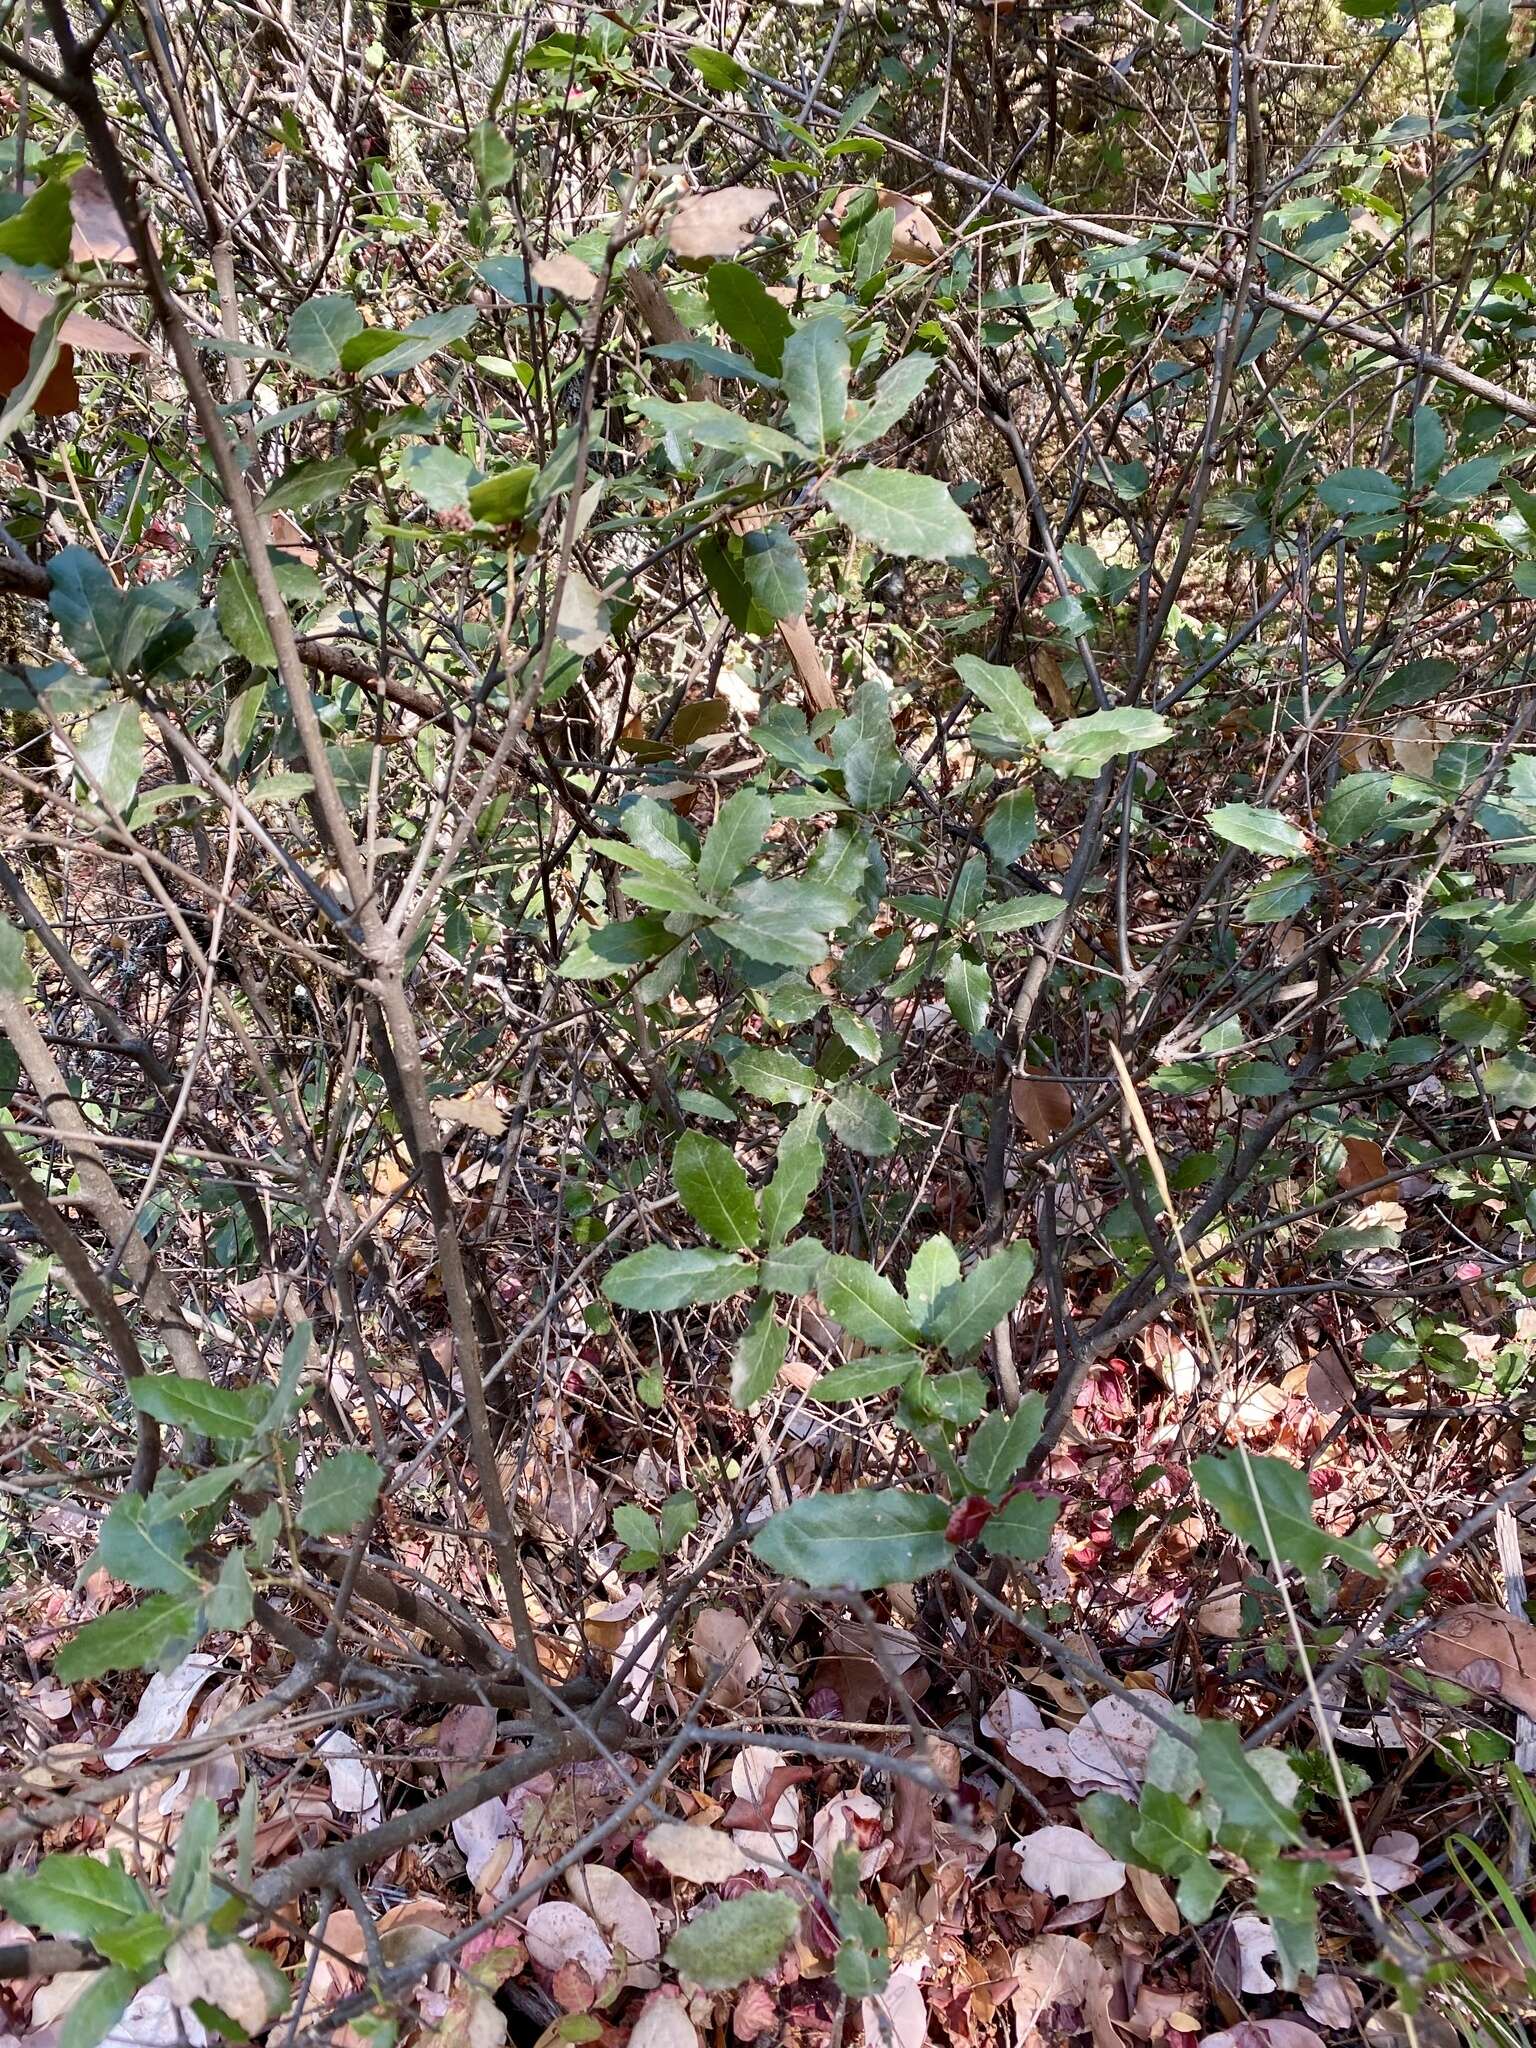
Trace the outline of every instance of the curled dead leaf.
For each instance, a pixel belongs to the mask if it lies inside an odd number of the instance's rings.
[[[1065,1934],[1045,1934],[1012,1956],[1012,1968],[1015,1984],[1012,1998],[1019,2048],[1038,2048],[1044,2037],[1036,2024],[1052,2005],[1065,2004],[1077,2006],[1085,2014],[1096,2048],[1122,2048],[1120,2037],[1110,2017],[1111,1979],[1103,1963],[1084,1942]]]
[[[712,191],[689,194],[680,200],[663,232],[673,255],[685,260],[714,260],[735,257],[754,237],[756,221],[775,204],[775,194],[768,188],[733,186]]]
[[[436,1100],[432,1106],[434,1116],[442,1123],[468,1127],[493,1138],[500,1137],[506,1129],[506,1116],[488,1095],[478,1094]]]
[[[1485,1697],[1502,1699],[1523,1713],[1536,1715],[1536,1626],[1493,1605],[1470,1604],[1443,1614],[1422,1638],[1419,1647],[1420,1659],[1428,1670]]]
[[[78,407],[80,395],[73,367],[75,351],[146,358],[150,352],[146,341],[81,313],[70,313],[59,330],[59,355],[32,408],[39,418],[57,417]],[[0,271],[0,395],[14,391],[26,375],[33,338],[54,309],[54,299],[14,273]]]

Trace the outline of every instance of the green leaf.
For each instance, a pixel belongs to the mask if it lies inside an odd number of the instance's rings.
[[[1040,1435],[1044,1409],[1043,1395],[1032,1393],[1025,1397],[1012,1417],[1004,1413],[989,1414],[978,1425],[968,1447],[963,1468],[967,1485],[973,1490],[990,1497],[1004,1490],[1021,1468]]]
[[[853,905],[804,881],[770,881],[759,876],[735,887],[729,894],[724,911],[713,920],[715,933],[750,959],[773,967],[818,967],[829,951],[828,932],[850,916]]]
[[[809,1103],[817,1088],[816,1076],[812,1070],[788,1053],[770,1047],[750,1047],[729,1062],[732,1081],[756,1099],[775,1104],[792,1104],[798,1107]]]
[[[1384,1576],[1370,1549],[1352,1538],[1336,1536],[1322,1530],[1316,1522],[1306,1474],[1282,1458],[1235,1454],[1199,1456],[1191,1468],[1200,1493],[1217,1511],[1227,1530],[1277,1566],[1292,1566],[1307,1575],[1318,1571],[1331,1555],[1372,1577]]]
[[[891,1282],[865,1262],[838,1254],[827,1258],[817,1290],[823,1308],[851,1337],[877,1348],[910,1348],[921,1344],[921,1333],[903,1299]]]
[[[1231,803],[1212,810],[1207,814],[1207,826],[1220,838],[1243,849],[1272,857],[1290,859],[1308,852],[1309,841],[1306,834],[1278,813],[1245,803]]]
[[[764,1565],[815,1588],[864,1591],[915,1580],[947,1566],[954,1552],[945,1534],[950,1510],[942,1499],[895,1490],[868,1490],[842,1494],[819,1494],[797,1501],[764,1524],[752,1541],[753,1552]]]
[[[926,1334],[930,1329],[937,1305],[946,1292],[961,1281],[961,1269],[957,1251],[947,1235],[937,1234],[929,1237],[918,1249],[909,1265],[906,1281],[907,1301],[920,1329]]]
[[[993,938],[1053,921],[1068,908],[1063,899],[1047,895],[1028,894],[987,907],[976,918],[977,933],[985,938]]]
[[[932,1333],[950,1356],[960,1362],[978,1352],[993,1329],[1020,1304],[1030,1285],[1034,1271],[1034,1255],[1029,1245],[1020,1242],[997,1250],[976,1264],[960,1283],[941,1298],[931,1322]]]
[[[517,153],[508,139],[493,121],[481,121],[471,131],[469,137],[469,155],[480,193],[485,196],[508,184],[516,173]]]
[[[416,367],[452,344],[467,337],[478,321],[479,310],[472,305],[461,305],[426,315],[413,321],[383,353],[361,352],[366,358],[354,364],[352,353],[364,336],[358,336],[342,350],[343,367],[356,368],[358,374],[369,378],[398,375]]]
[[[130,1877],[116,1856],[106,1863],[84,1854],[44,1855],[32,1875],[0,1877],[0,1902],[13,1917],[50,1936],[91,1941],[97,1934],[123,1928],[143,1914],[151,1904],[141,1887]]]
[[[205,1437],[240,1440],[256,1434],[271,1395],[269,1388],[223,1389],[198,1380],[183,1379],[174,1374],[144,1376],[131,1381],[128,1391],[136,1406],[161,1422],[182,1427]]]
[[[268,668],[276,667],[276,655],[264,613],[250,570],[242,559],[234,557],[227,562],[219,578],[215,600],[219,628],[235,651],[254,666]]]
[[[1033,691],[1014,668],[992,663],[970,655],[958,655],[953,666],[970,692],[992,713],[997,730],[1019,752],[1031,751],[1049,741],[1052,730],[1049,720],[1035,702]]]
[[[852,424],[843,432],[842,445],[847,452],[855,452],[869,446],[899,424],[938,367],[938,357],[918,351],[900,360],[882,374],[870,403],[859,407]]]
[[[800,1909],[796,1901],[780,1891],[754,1891],[737,1899],[708,1906],[678,1930],[667,1947],[666,1960],[680,1977],[706,1991],[729,1990],[753,1978],[764,1976],[775,1966],[799,1923]]]
[[[641,1312],[667,1312],[687,1306],[725,1299],[753,1284],[754,1268],[726,1252],[653,1245],[618,1262],[605,1276],[601,1288],[606,1297],[620,1307]]]
[[[745,1411],[767,1395],[773,1386],[787,1354],[788,1329],[774,1318],[768,1299],[760,1299],[754,1306],[747,1328],[733,1352],[730,1379],[730,1399],[738,1410]]]
[[[252,1617],[254,1594],[243,1550],[230,1551],[223,1559],[217,1581],[206,1597],[204,1621],[209,1629],[238,1631],[246,1627]]]
[[[994,859],[1005,867],[1021,859],[1033,844],[1037,834],[1037,809],[1033,790],[1025,789],[1012,792],[997,803],[983,828],[983,838]]]
[[[615,921],[591,930],[563,959],[558,970],[562,977],[576,980],[605,978],[624,973],[672,949],[676,944],[661,916],[642,916]]]
[[[315,376],[327,377],[339,369],[343,344],[364,330],[362,316],[351,293],[340,293],[311,298],[297,307],[289,323],[286,340],[288,354],[299,368]]]
[[[801,323],[783,346],[781,380],[789,421],[798,439],[822,457],[839,441],[847,408],[851,359],[846,329],[837,314],[827,313]]]
[[[322,507],[340,497],[359,467],[349,456],[341,455],[309,460],[290,468],[262,501],[260,509],[264,512],[276,511],[303,512]]]
[[[1503,1110],[1536,1108],[1536,1057],[1517,1051],[1488,1061],[1483,1070],[1483,1082],[1496,1108]]]
[[[197,1600],[158,1592],[133,1607],[121,1608],[87,1624],[54,1655],[54,1674],[64,1684],[119,1670],[134,1670],[177,1660],[196,1645],[199,1611]]]
[[[810,1391],[812,1398],[825,1403],[871,1399],[906,1383],[921,1366],[921,1358],[915,1351],[878,1353],[834,1367],[819,1377]]]
[[[1052,1496],[1041,1497],[1026,1489],[1018,1493],[991,1517],[981,1534],[981,1541],[992,1554],[1021,1562],[1037,1561],[1048,1554],[1052,1535],[1061,1507],[1060,1499]]]
[[[0,1326],[0,1333],[7,1337],[24,1322],[43,1295],[53,1269],[53,1258],[45,1256],[27,1261],[13,1283]],[[14,930],[0,922],[0,961],[3,961],[6,935]],[[4,968],[0,964],[0,986],[4,986]]]
[[[744,91],[750,82],[750,75],[744,66],[733,56],[703,44],[692,44],[686,53],[690,62],[706,84],[717,94]]]
[[[969,521],[942,481],[925,475],[860,466],[822,483],[819,496],[831,511],[860,538],[888,554],[932,561],[961,561],[977,554],[977,539]]]
[[[207,1913],[212,1902],[212,1860],[220,1832],[218,1805],[211,1797],[199,1796],[190,1802],[177,1835],[175,1862],[165,1901],[168,1912],[181,1921],[199,1918]]]
[[[696,878],[699,891],[709,897],[722,897],[761,848],[772,819],[772,799],[760,792],[748,789],[739,792],[724,803],[700,853]]]
[[[826,1107],[826,1117],[829,1128],[849,1148],[867,1157],[885,1157],[895,1150],[900,1137],[900,1125],[896,1113],[883,1098],[862,1083],[846,1080],[830,1094]]]
[[[1454,62],[1454,78],[1457,92],[1465,106],[1481,109],[1493,106],[1509,60],[1510,0],[1459,0],[1455,16],[1457,38]]]
[[[809,587],[804,564],[786,529],[778,525],[749,533],[742,537],[741,571],[754,604],[775,621],[799,617],[806,611],[809,600]]]
[[[69,261],[73,222],[68,184],[59,178],[49,178],[36,189],[19,209],[0,224],[0,256],[17,266],[58,271]]]
[[[943,985],[948,1008],[958,1024],[973,1039],[985,1029],[991,999],[991,981],[986,965],[970,956],[960,947],[952,952],[945,971]]]
[[[58,2048],[97,2048],[129,2006],[138,1988],[138,1977],[123,1965],[115,1964],[92,1975],[84,1988],[68,2007],[58,2031]]]
[[[482,524],[499,527],[512,525],[522,520],[527,511],[538,472],[534,463],[523,463],[494,473],[467,487],[466,502],[473,518]]]
[[[1252,891],[1242,908],[1242,922],[1250,924],[1281,923],[1293,917],[1311,901],[1316,892],[1316,879],[1310,868],[1303,864],[1295,864],[1273,872]]]
[[[1386,814],[1390,803],[1392,777],[1381,771],[1363,770],[1344,777],[1331,792],[1320,813],[1320,822],[1330,841],[1337,846],[1351,845],[1374,830]]]
[[[754,1248],[761,1233],[755,1196],[734,1153],[717,1138],[690,1131],[679,1140],[674,1153],[672,1170],[673,1182],[687,1210],[704,1231],[728,1252]]]
[[[23,932],[8,921],[0,918],[0,992],[25,1001],[32,993],[32,979],[26,956],[26,942]]]
[[[72,546],[60,550],[49,562],[50,593],[49,607],[69,648],[89,671],[111,672],[125,602],[104,563],[88,549]]]
[[[1239,1729],[1229,1721],[1203,1718],[1197,1725],[1197,1754],[1201,1773],[1209,1796],[1219,1809],[1221,1820],[1217,1838],[1225,1843],[1234,1834],[1277,1845],[1296,1844],[1302,1837],[1291,1803],[1279,1796],[1270,1781],[1272,1774],[1280,1784],[1285,1778],[1271,1771],[1276,1763],[1295,1786],[1294,1776],[1274,1752],[1245,1753]],[[1257,1757],[1268,1754],[1271,1767],[1260,1770]]]
[[[94,1558],[114,1577],[141,1590],[177,1594],[197,1594],[202,1590],[202,1578],[185,1562],[192,1541],[190,1531],[174,1513],[167,1513],[160,1499],[128,1494],[118,1497],[102,1524]]]
[[[669,435],[675,435],[683,442],[761,461],[805,460],[806,452],[792,436],[763,423],[753,421],[711,400],[673,401],[640,397],[632,402],[634,410]]]
[[[781,371],[784,346],[794,329],[788,312],[770,293],[754,272],[739,263],[714,263],[705,276],[705,291],[712,315],[719,326],[765,373],[777,378]]]
[[[332,1454],[315,1467],[306,1480],[298,1512],[299,1526],[308,1536],[342,1535],[354,1529],[372,1515],[383,1485],[383,1474],[374,1457],[360,1450],[346,1450]]]
[[[663,1551],[665,1555],[673,1555],[685,1539],[698,1525],[700,1519],[697,1500],[691,1491],[679,1490],[669,1495],[662,1504],[660,1516]]]
[[[825,1168],[825,1149],[821,1139],[822,1110],[818,1104],[808,1103],[786,1128],[779,1142],[775,1172],[759,1199],[764,1238],[771,1247],[782,1244],[802,1220],[810,1198],[819,1184]]]
[[[100,1931],[92,1937],[92,1944],[100,1955],[136,1974],[141,1982],[146,1973],[151,1975],[175,1935],[175,1930],[160,1912],[146,1911],[119,1929]]]
[[[433,512],[457,511],[467,507],[475,466],[459,452],[443,445],[417,443],[401,456],[398,468],[398,482],[423,500]],[[531,487],[534,465],[525,465]]]
[[[812,1291],[818,1281],[827,1256],[826,1248],[814,1239],[803,1238],[770,1250],[765,1254],[759,1272],[759,1285],[764,1292],[800,1296]]]
[[[1454,506],[1471,502],[1491,489],[1501,474],[1504,458],[1496,454],[1470,459],[1452,466],[1440,475],[1430,496],[1440,504]]]
[[[1465,990],[1452,995],[1441,1005],[1438,1020],[1442,1032],[1456,1042],[1495,1052],[1504,1052],[1522,1042],[1529,1025],[1528,1014],[1517,998],[1507,990],[1494,990],[1480,997]]]
[[[144,766],[144,731],[137,705],[120,699],[91,716],[76,744],[79,764],[95,797],[120,814],[131,806]]]
[[[626,1571],[648,1569],[658,1563],[664,1551],[661,1530],[652,1516],[634,1504],[623,1504],[614,1509],[612,1518],[615,1535],[628,1546],[628,1554],[621,1560],[621,1569]]]
[[[1044,753],[1046,765],[1064,776],[1083,777],[1097,774],[1110,760],[1158,747],[1174,737],[1175,728],[1160,714],[1140,707],[1128,706],[1094,713],[1064,723],[1053,732]]]
[[[1328,509],[1341,516],[1386,521],[1396,516],[1403,506],[1402,488],[1385,473],[1375,468],[1346,468],[1322,480],[1317,487],[1317,495]]]

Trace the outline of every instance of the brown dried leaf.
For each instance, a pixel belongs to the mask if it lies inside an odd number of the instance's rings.
[[[1011,1099],[1014,1115],[1025,1128],[1034,1144],[1039,1147],[1047,1147],[1055,1136],[1071,1124],[1073,1115],[1071,1096],[1065,1086],[1056,1081],[1027,1073],[1015,1076],[1011,1084]]]
[[[530,275],[534,284],[541,288],[555,291],[567,298],[585,305],[598,289],[599,277],[584,261],[566,251],[557,251],[535,260],[530,267]]]
[[[708,260],[735,257],[754,237],[754,224],[775,202],[775,194],[767,188],[732,186],[714,191],[689,194],[679,201],[663,233],[674,255],[685,260]]]
[[[1420,1660],[1435,1675],[1455,1681],[1475,1693],[1504,1700],[1521,1712],[1536,1716],[1536,1627],[1495,1605],[1471,1604],[1453,1610],[1439,1618],[1419,1643]]]
[[[1067,1826],[1048,1826],[1038,1829],[1020,1845],[1020,1860],[1024,1880],[1031,1888],[1073,1904],[1111,1897],[1126,1881],[1126,1866],[1114,1858],[1085,1832]]]
[[[95,353],[145,358],[151,353],[147,342],[116,327],[81,313],[70,313],[59,332],[62,344]],[[34,335],[52,310],[53,296],[36,289],[11,271],[0,273],[0,313],[30,334]]]
[[[100,172],[88,164],[78,170],[70,180],[70,203],[73,222],[70,249],[71,259],[77,263],[137,264],[137,255],[120,215],[110,198]]]
[[[166,1966],[172,1997],[179,2006],[189,2007],[198,1999],[213,2005],[251,2034],[263,2029],[272,2016],[268,1996],[268,1980],[243,1944],[233,1941],[217,1948],[210,1946],[207,1927],[194,1925],[167,1950]]]
[[[451,1125],[466,1126],[493,1138],[500,1137],[506,1129],[506,1116],[488,1095],[479,1094],[439,1099],[432,1104],[433,1114],[441,1122]]]
[[[1179,1912],[1165,1884],[1155,1873],[1133,1866],[1127,1866],[1127,1876],[1130,1887],[1139,1905],[1157,1931],[1166,1936],[1178,1934],[1181,1924]]]
[[[690,1643],[690,1675],[700,1691],[708,1687],[712,1704],[724,1710],[739,1706],[754,1690],[762,1676],[763,1661],[746,1620],[727,1609],[706,1608],[698,1616]]]
[[[1346,1192],[1385,1180],[1388,1170],[1381,1146],[1375,1139],[1350,1135],[1342,1139],[1345,1160],[1337,1175],[1339,1187]],[[1388,1197],[1394,1192],[1391,1184],[1373,1188],[1373,1193],[1381,1197]]]

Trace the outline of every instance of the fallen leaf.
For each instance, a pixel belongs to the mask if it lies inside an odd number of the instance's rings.
[[[1154,1873],[1133,1865],[1127,1867],[1127,1879],[1139,1905],[1157,1931],[1166,1936],[1178,1934],[1181,1924],[1180,1914],[1163,1880]]]
[[[1364,2004],[1363,1992],[1352,1980],[1337,1975],[1325,1974],[1317,1978],[1311,1986],[1301,1992],[1302,2005],[1308,2016],[1327,2028],[1338,2029],[1353,2027]]]
[[[262,2029],[273,2015],[268,1977],[244,1944],[234,1940],[217,1947],[210,1945],[207,1926],[194,1925],[171,1945],[166,1954],[166,1970],[172,1997],[179,2006],[190,2007],[198,1999],[214,2006],[252,2035]]]
[[[645,1851],[671,1875],[692,1883],[716,1885],[745,1872],[752,1866],[733,1836],[712,1828],[664,1821],[645,1835]]]
[[[149,345],[133,335],[83,314],[70,313],[59,328],[59,354],[33,405],[37,417],[56,418],[79,407],[80,394],[73,367],[75,349],[101,354],[148,357]],[[0,271],[0,394],[8,394],[22,383],[28,368],[33,337],[54,309],[54,299],[10,271]]]
[[[332,1804],[339,1813],[356,1814],[363,1831],[378,1825],[382,1817],[382,1802],[378,1776],[360,1763],[362,1753],[353,1737],[343,1729],[331,1729],[314,1747],[326,1765]]]
[[[579,1906],[553,1900],[532,1908],[527,1917],[524,1933],[528,1952],[534,1962],[552,1974],[568,1963],[576,1962],[598,1987],[604,1982],[613,1962],[612,1952],[591,1916]]]
[[[533,283],[542,289],[555,290],[565,297],[581,303],[589,301],[598,288],[598,275],[584,262],[569,252],[559,251],[537,259],[531,264],[529,274]]]
[[[1033,1889],[1072,1903],[1110,1898],[1126,1881],[1126,1868],[1083,1831],[1062,1825],[1040,1828],[1022,1842],[1019,1853],[1024,1881]]]
[[[629,2048],[699,2048],[699,2035],[680,1998],[667,1989],[651,1995],[629,2035]]]
[[[1451,1680],[1484,1697],[1503,1699],[1520,1711],[1536,1717],[1536,1627],[1492,1604],[1472,1604],[1446,1612],[1435,1622],[1420,1641],[1419,1654],[1424,1666],[1435,1675]]]
[[[1395,766],[1408,775],[1427,781],[1431,778],[1439,750],[1433,727],[1422,718],[1411,714],[1398,721],[1387,737],[1388,750]]]
[[[801,1800],[793,1782],[784,1790],[782,1778],[774,1782],[786,1768],[780,1751],[751,1746],[738,1752],[732,1763],[731,1784],[736,1797],[767,1822],[767,1827],[751,1827],[737,1833],[737,1843],[750,1860],[750,1866],[773,1876],[795,1853],[799,1845]],[[796,1776],[808,1776],[809,1772],[796,1772]]]
[[[733,186],[709,192],[689,194],[679,201],[662,233],[673,253],[684,260],[724,259],[736,256],[754,237],[754,223],[775,204],[775,194],[767,188]]]
[[[439,1726],[437,1746],[444,1785],[450,1789],[468,1780],[488,1759],[495,1740],[497,1721],[495,1708],[467,1701],[450,1709]]]
[[[690,1642],[690,1674],[699,1690],[709,1690],[711,1704],[725,1711],[742,1704],[751,1694],[761,1678],[764,1663],[745,1619],[725,1608],[705,1608],[697,1617]]]
[[[879,1997],[862,2001],[864,2040],[870,2044],[890,2044],[890,2048],[923,2048],[928,2041],[927,2008],[919,1981],[911,1969],[899,1967],[892,1972],[884,1992]]]
[[[622,1947],[630,1962],[650,1962],[660,1955],[661,1943],[655,1913],[649,1901],[620,1873],[604,1865],[594,1864],[571,1869],[565,1879],[574,1900],[588,1912],[612,1947]]]
[[[223,1659],[210,1653],[193,1652],[169,1673],[156,1673],[150,1678],[133,1717],[102,1757],[110,1770],[123,1770],[153,1749],[172,1741],[180,1733],[192,1702],[211,1678]]]
[[[1393,1831],[1379,1836],[1364,1859],[1364,1868],[1375,1891],[1389,1893],[1404,1889],[1419,1876],[1419,1844],[1416,1837],[1405,1831]],[[1364,1887],[1359,1858],[1351,1858],[1338,1869],[1343,1880],[1357,1887]]]
[[[523,1864],[523,1848],[504,1798],[495,1796],[456,1818],[451,1825],[455,1843],[464,1856],[468,1878],[478,1893],[509,1891]]]
[[[884,1834],[882,1806],[870,1795],[859,1791],[836,1794],[814,1817],[812,1837],[813,1853],[824,1881],[831,1883],[833,1858],[839,1846],[851,1845],[858,1853],[860,1879],[869,1879],[885,1866],[892,1852],[892,1844]]]
[[[1299,2022],[1283,2019],[1244,2020],[1233,2028],[1204,2036],[1199,2048],[1325,2048],[1319,2036],[1310,2028]]]
[[[560,596],[559,612],[554,629],[556,637],[575,654],[584,657],[598,652],[609,636],[610,609],[587,580],[576,571],[567,572]]]
[[[1113,1987],[1107,1969],[1086,1944],[1067,1934],[1045,1934],[1012,1956],[1012,1970],[1015,1981],[1012,1999],[1019,2048],[1038,2048],[1043,2038],[1036,2026],[1040,2016],[1059,2003],[1078,2006],[1086,2015],[1096,2048],[1122,2048],[1120,2037],[1110,2018],[1109,2009]]]
[[[1265,1965],[1267,1958],[1277,1953],[1277,1944],[1267,1921],[1255,1914],[1240,1914],[1233,1917],[1218,1946],[1217,1961],[1219,1973],[1243,1993],[1252,1996],[1268,1995],[1277,1988]]]

